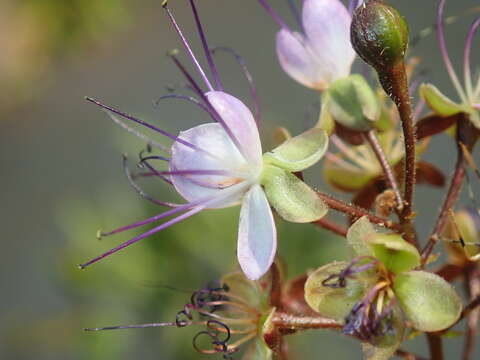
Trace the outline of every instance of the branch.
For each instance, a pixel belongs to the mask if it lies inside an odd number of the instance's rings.
[[[431,333],[426,333],[427,338],[431,356],[431,360],[443,360],[444,356],[443,355],[442,338],[435,334]]]
[[[288,332],[297,330],[318,329],[341,329],[343,325],[335,320],[326,318],[319,317],[303,316],[298,316],[282,312],[277,312],[273,315],[272,322],[280,331],[288,331]]]
[[[457,144],[457,159],[453,176],[445,199],[435,225],[428,242],[422,251],[422,264],[425,265],[435,245],[438,241],[443,231],[447,221],[449,209],[453,207],[457,200],[461,189],[466,172],[465,164],[466,162],[465,154],[462,148],[462,143],[470,151],[472,150],[477,139],[477,131],[473,127],[467,115],[463,115],[459,120],[457,124],[457,136],[456,140]]]
[[[402,231],[402,228],[399,224],[395,223],[389,219],[383,218],[372,214],[365,209],[351,204],[346,203],[340,200],[334,198],[329,195],[323,193],[317,192],[317,194],[331,209],[342,212],[353,217],[358,218],[365,216],[373,223],[397,231]]]
[[[345,237],[346,237],[347,233],[347,229],[344,227],[331,220],[327,219],[325,217],[321,219],[314,222],[312,223],[322,228],[330,231],[340,236]]]

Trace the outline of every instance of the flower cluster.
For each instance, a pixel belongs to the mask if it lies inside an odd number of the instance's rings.
[[[229,49],[240,62],[249,82],[254,106],[253,113],[242,101],[225,90],[213,57],[216,50],[209,47],[194,0],[189,1],[210,75],[204,70],[165,0],[162,5],[196,71],[192,75],[173,50],[169,55],[187,81],[195,97],[178,94],[163,96],[189,101],[208,114],[212,120],[174,135],[144,121],[91,98],[86,98],[104,109],[114,122],[147,143],[148,156],[141,152],[139,165],[144,171],[133,175],[125,164],[126,175],[135,190],[146,199],[169,209],[148,219],[98,235],[107,236],[161,221],[166,221],[80,266],[84,268],[132,244],[204,210],[241,205],[236,252],[241,271],[222,277],[220,286],[210,286],[195,292],[174,322],[127,326],[132,327],[175,326],[205,326],[194,338],[194,348],[205,354],[221,354],[229,360],[242,344],[249,344],[243,355],[244,360],[287,359],[288,351],[284,337],[302,330],[332,328],[361,341],[364,359],[379,360],[388,359],[396,354],[410,359],[417,357],[399,348],[407,336],[423,333],[427,335],[433,360],[442,360],[441,338],[464,318],[468,318],[467,338],[463,359],[471,359],[477,323],[480,316],[479,217],[474,195],[470,196],[473,207],[454,211],[462,185],[471,167],[480,179],[472,153],[480,134],[480,79],[472,80],[470,59],[473,37],[480,24],[479,18],[474,22],[467,36],[464,58],[465,89],[461,87],[446,49],[443,17],[445,0],[441,0],[438,10],[437,30],[442,56],[461,103],[452,102],[433,85],[408,81],[416,76],[415,66],[420,61],[407,53],[409,32],[406,20],[396,9],[380,0],[350,1],[348,8],[339,0],[304,0],[300,12],[293,0],[288,1],[299,27],[293,31],[266,0],[257,1],[280,28],[276,35],[276,51],[281,68],[297,82],[320,93],[321,105],[316,126],[294,137],[284,128],[280,145],[264,153],[259,134],[259,111],[257,91],[243,59]],[[278,258],[275,215],[286,221],[318,225],[344,238],[351,253],[350,261],[335,261],[287,280],[284,263]],[[433,136],[445,132],[453,136],[457,152],[455,169],[433,229],[423,244],[417,228],[416,214],[420,211],[413,203],[416,185],[445,186],[446,178],[436,166],[422,159]],[[337,191],[353,194],[349,203],[312,188],[303,179],[303,172],[321,160],[325,181]],[[159,179],[169,184],[186,202],[182,203],[165,202],[146,194],[136,181],[141,178]],[[440,241],[446,242],[448,261],[433,272],[429,269],[440,257],[432,251]],[[465,282],[469,304],[464,307],[462,299],[450,282],[461,279]],[[165,147],[137,129],[139,127],[161,134],[173,142]],[[350,73],[356,55],[366,63],[363,74]],[[326,216],[331,209],[346,215],[343,224]],[[378,76],[378,83],[368,76],[368,64]],[[433,112],[422,117],[425,103]]]

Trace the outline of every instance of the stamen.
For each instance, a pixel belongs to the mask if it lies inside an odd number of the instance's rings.
[[[202,151],[200,152],[209,153],[204,150],[178,137],[173,135],[150,124],[140,119],[134,117],[102,103],[95,99],[87,97],[85,99],[99,106],[104,109],[114,113],[121,116],[126,119],[130,120],[141,125],[151,129],[175,141],[193,149],[197,151]]]
[[[244,59],[237,53],[231,48],[227,47],[217,47],[211,50],[212,54],[214,54],[218,51],[222,51],[227,53],[234,57],[234,58],[240,66],[243,73],[249,85],[249,89],[253,104],[254,104],[254,117],[256,121],[258,127],[260,122],[260,118],[261,114],[260,109],[260,103],[255,83],[251,74],[248,68]]]
[[[299,11],[295,3],[295,0],[286,0],[290,10],[294,17],[297,23],[301,28],[303,32],[303,25],[301,16]]]
[[[205,94],[201,90],[183,65],[178,59],[174,53],[170,52],[169,55],[179,69],[184,75],[190,83],[195,89],[197,91],[201,98],[210,110],[214,116],[213,117],[214,120],[221,124],[225,131],[245,159],[249,158],[245,156],[244,150],[241,144],[222,118],[217,111],[210,102]]]
[[[473,23],[467,35],[464,51],[464,81],[465,83],[467,96],[468,96],[470,101],[474,101],[473,84],[472,86],[471,69],[470,63],[471,57],[471,52],[472,44],[474,36],[480,25],[480,16]]]
[[[289,27],[286,24],[281,18],[271,7],[266,1],[267,0],[258,0],[261,6],[263,6],[267,12],[271,17],[276,24],[283,29],[290,31]]]
[[[441,0],[438,8],[437,15],[437,22],[436,26],[437,32],[437,36],[439,43],[440,49],[442,56],[444,62],[448,73],[453,84],[462,102],[466,103],[467,101],[465,93],[459,81],[450,59],[446,45],[444,33],[444,26],[445,28],[444,19],[444,14],[445,0]]]
[[[230,301],[223,301],[219,300],[221,301],[216,301],[206,302],[205,305],[210,306],[216,306],[223,305],[232,307],[247,312],[257,315],[258,313],[257,311],[248,306],[246,306],[242,304]]]
[[[202,205],[196,207],[185,213],[140,235],[108,251],[101,255],[94,258],[86,263],[78,265],[82,270],[102,259],[107,257],[147,237],[168,227],[186,219],[190,217],[204,209],[206,205]],[[173,210],[177,210],[181,207],[173,209]]]
[[[344,160],[340,157],[330,152],[326,152],[325,157],[337,166],[342,167],[346,169],[351,171],[358,172],[359,170],[363,170],[364,169],[357,164],[355,163],[350,163]]]
[[[138,137],[143,140],[148,144],[154,146],[164,152],[169,153],[170,153],[170,149],[169,149],[165,146],[151,139],[147,136],[137,131],[126,124],[117,117],[109,110],[104,108],[104,110],[111,119],[115,123],[128,132]],[[89,101],[93,101],[89,98],[85,98]],[[95,103],[98,105],[100,104]]]
[[[188,42],[184,36],[173,15],[168,7],[168,1],[164,1],[162,4],[163,8],[165,9],[170,20],[181,40],[186,50],[195,66],[200,74],[202,79],[209,89],[210,91],[214,91],[214,88],[212,86],[200,64],[194,54]]]
[[[375,162],[371,161],[370,162],[364,158],[362,153],[358,151],[357,147],[348,145],[343,142],[337,135],[333,135],[329,138],[341,152],[342,152],[355,163],[365,169],[372,169],[372,165]]]
[[[228,346],[229,351],[235,351],[243,344],[249,341],[257,336],[257,335],[256,331],[249,334]]]
[[[170,95],[166,95],[159,97],[155,102],[154,100],[154,105],[155,107],[159,107],[160,100],[161,101],[165,99],[179,99],[188,101],[196,105],[206,112],[214,119],[214,115],[208,107],[195,98],[194,97],[177,94],[168,94]]]
[[[215,82],[215,86],[216,90],[224,91],[223,89],[218,71],[212,58],[211,53],[208,46],[207,39],[204,33],[198,13],[195,5],[194,0],[190,0],[190,2],[194,16],[197,27],[208,63],[212,74],[212,76]]]
[[[182,205],[180,204],[160,201],[152,197],[144,192],[136,182],[135,182],[129,169],[127,163],[128,160],[126,155],[123,155],[123,164],[124,172],[126,176],[129,183],[132,187],[139,195],[155,204],[162,206],[171,207],[177,207]]]
[[[163,322],[159,323],[155,323],[139,324],[129,325],[111,326],[99,328],[85,328],[84,331],[99,331],[109,330],[130,329],[144,328],[163,327],[168,327],[170,326],[175,327],[177,326],[175,322]]]

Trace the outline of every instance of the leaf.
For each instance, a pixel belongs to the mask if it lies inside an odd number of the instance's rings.
[[[335,121],[350,129],[360,131],[366,131],[372,128],[374,122],[380,118],[381,109],[375,94],[365,79],[360,74],[355,74],[347,77],[340,78],[331,84],[328,90],[329,95],[328,108]]]
[[[411,244],[406,241],[398,234],[385,234],[377,233],[367,237],[367,242],[373,252],[375,257],[390,271],[396,274],[411,270],[420,265],[420,255],[417,249]]]
[[[323,157],[328,147],[328,135],[323,129],[313,128],[295,137],[289,139],[279,146],[270,152],[264,153],[263,158],[265,163],[274,165],[289,171],[294,172],[303,170],[313,165]]]
[[[293,222],[304,223],[312,222],[318,220],[327,214],[328,208],[326,204],[319,197],[315,191],[294,175],[280,168],[270,165],[266,165],[264,171],[262,181],[269,203],[283,219]]]
[[[422,84],[419,89],[420,95],[426,102],[432,111],[437,114],[443,116],[449,116],[465,111],[464,107],[454,102],[440,92],[440,90],[432,84]]]
[[[452,286],[438,275],[424,271],[411,271],[397,275],[394,281],[393,288],[404,312],[412,324],[414,328],[426,332],[433,332],[443,330],[453,325],[459,319],[462,309],[462,302]]]
[[[364,294],[368,284],[365,277],[358,276],[354,279],[347,279],[345,287],[333,288],[322,284],[329,276],[338,274],[348,266],[348,262],[334,262],[323,266],[310,274],[305,284],[305,299],[308,305],[316,312],[325,317],[341,321],[350,313],[355,303],[361,299]]]
[[[364,255],[369,256],[373,255],[372,249],[368,246],[366,242],[367,238],[377,233],[376,232],[374,226],[371,224],[366,216],[363,216],[350,226],[347,233],[347,241],[352,249],[356,256],[360,256]]]
[[[445,177],[441,170],[434,165],[425,161],[421,160],[417,162],[417,172],[416,183],[420,184],[425,183],[437,187],[443,187],[445,184]]]
[[[436,114],[432,114],[425,117],[419,120],[416,124],[416,135],[417,141],[443,132],[445,131],[455,124],[460,118],[464,116],[462,113],[458,113],[450,116],[441,116]]]

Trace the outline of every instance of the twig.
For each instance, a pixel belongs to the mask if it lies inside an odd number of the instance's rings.
[[[331,220],[324,218],[320,219],[312,223],[320,227],[330,231],[340,236],[345,237],[346,237],[347,233],[347,229],[344,227]]]
[[[427,261],[435,245],[438,241],[443,231],[447,221],[449,209],[453,207],[458,198],[466,172],[465,165],[466,159],[461,144],[464,144],[468,150],[472,149],[476,141],[476,133],[467,117],[463,116],[457,123],[457,159],[453,176],[445,199],[435,225],[428,242],[422,251],[422,264],[424,265]]]
[[[383,218],[372,214],[365,209],[351,204],[346,203],[340,200],[334,198],[329,195],[323,193],[317,192],[317,194],[331,209],[342,212],[351,216],[358,218],[365,216],[373,223],[377,224],[396,231],[402,231],[402,228],[399,224],[395,223],[389,219]]]
[[[426,333],[427,338],[431,356],[431,360],[443,360],[444,357],[443,352],[442,342],[442,338],[435,334],[431,333]]]
[[[303,316],[298,316],[282,312],[276,312],[272,319],[272,323],[280,330],[296,330],[319,329],[341,329],[344,325],[335,320],[321,317]]]
[[[391,167],[385,154],[382,148],[376,135],[375,130],[371,130],[367,132],[366,131],[365,136],[381,165],[389,183],[394,193],[397,203],[397,208],[402,211],[404,204],[403,199],[400,193],[398,184]]]

